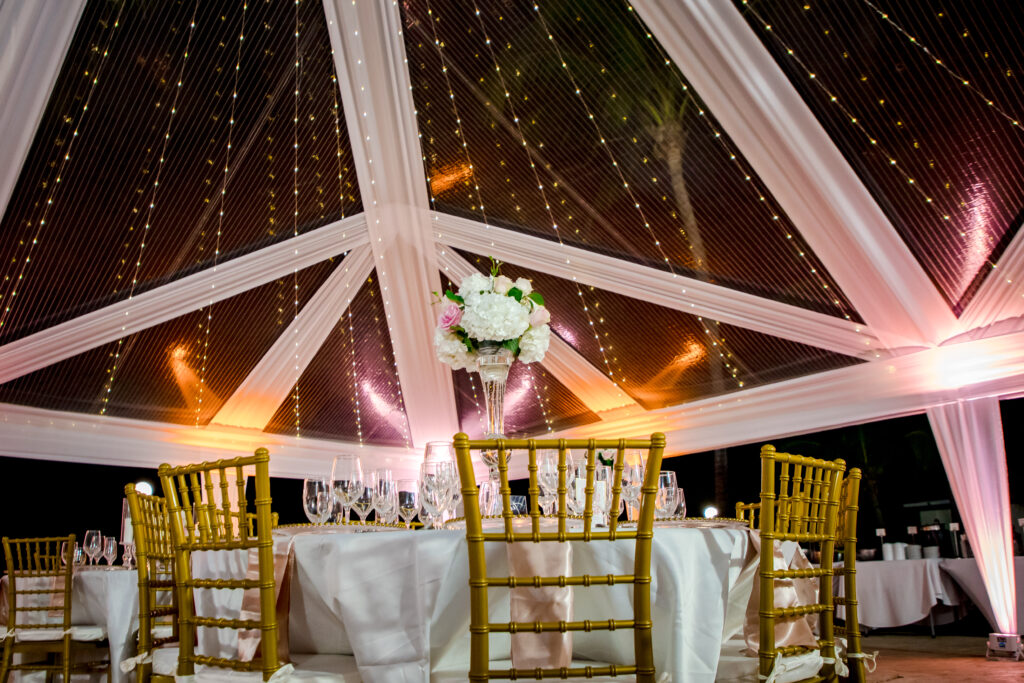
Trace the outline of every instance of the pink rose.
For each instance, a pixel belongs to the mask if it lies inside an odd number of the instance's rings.
[[[550,314],[545,306],[538,306],[533,311],[530,316],[529,322],[531,327],[536,328],[549,323],[551,318]]]
[[[438,327],[447,330],[458,325],[461,321],[463,312],[457,303],[450,302],[442,312],[438,320]]]

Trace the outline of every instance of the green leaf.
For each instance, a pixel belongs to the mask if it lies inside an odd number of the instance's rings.
[[[538,305],[544,306],[545,300],[541,294],[537,292],[533,292],[528,295],[528,298]]]
[[[488,256],[491,263],[490,272],[492,277],[497,277],[500,273],[500,267],[503,263],[492,256]]]
[[[513,298],[518,302],[522,302],[523,292],[518,287],[513,287],[508,290],[507,295]]]
[[[464,298],[452,292],[453,291],[449,289],[445,291],[445,297],[452,301],[460,304],[464,304]]]
[[[519,339],[519,338],[506,340],[501,343],[501,347],[505,348],[511,351],[513,355],[518,356],[519,352]]]

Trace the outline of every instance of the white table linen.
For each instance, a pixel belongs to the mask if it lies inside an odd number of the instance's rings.
[[[976,604],[994,631],[998,630],[989,598],[976,559],[944,559],[940,561],[940,569],[954,580],[968,597]],[[1024,557],[1019,556],[1014,558],[1016,594],[1016,609],[1018,630],[1024,628]]]
[[[890,561],[860,561],[856,562],[857,576],[858,620],[860,624],[874,628],[895,627],[914,623],[927,618],[936,605],[952,606],[960,603],[957,586],[948,575],[940,571],[940,559],[929,559]],[[842,596],[846,594],[843,579],[837,578],[834,584],[836,594]],[[837,605],[836,618],[845,618],[845,608]]]
[[[401,531],[368,533],[294,533],[295,569],[291,585],[290,637],[292,653],[354,654],[363,681],[387,683],[428,682],[432,671],[468,671],[470,649],[468,568],[465,531]],[[746,597],[741,601],[731,594],[745,570],[756,564],[746,529],[659,528],[655,531],[652,558],[652,607],[655,661],[659,673],[670,672],[674,680],[713,681],[726,624],[741,624]],[[611,543],[601,541],[573,545],[573,574],[632,573],[631,541]],[[581,620],[631,614],[632,588],[619,586],[577,590],[574,619]],[[632,630],[575,634],[574,656],[607,662],[632,663]],[[212,616],[229,616],[241,607],[240,594],[201,606],[197,590],[197,609]],[[503,544],[487,543],[488,570],[495,576],[507,571],[507,555]],[[508,589],[489,589],[493,621],[509,619]],[[245,561],[239,556],[236,566],[202,567],[206,560],[197,554],[193,559],[196,576],[244,571]],[[510,648],[508,635],[491,637],[491,659],[508,659]],[[726,614],[730,604],[740,605],[740,616]],[[203,647],[222,647],[200,639]],[[279,533],[275,543],[285,542]]]
[[[138,579],[136,571],[117,568],[109,570],[103,569],[79,568],[74,571],[72,589],[72,624],[79,625],[90,624],[100,626],[106,630],[110,648],[111,670],[111,683],[125,683],[129,678],[119,669],[119,662],[135,654],[135,635],[138,625]],[[8,577],[3,576],[0,600],[0,623],[7,623],[9,608],[7,594]]]

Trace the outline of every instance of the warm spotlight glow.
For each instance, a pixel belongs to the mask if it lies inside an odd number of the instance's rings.
[[[149,495],[153,495],[153,487],[151,483],[147,481],[140,481],[135,483],[135,489],[138,493],[149,496]]]
[[[472,170],[467,163],[458,163],[448,165],[434,171],[431,176],[430,183],[431,192],[435,196],[455,187],[472,176]]]
[[[714,506],[709,505],[704,508],[703,512],[703,516],[708,519],[712,518],[717,517],[719,513],[718,509]]]

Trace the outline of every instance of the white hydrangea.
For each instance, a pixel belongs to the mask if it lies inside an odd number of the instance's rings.
[[[536,328],[530,328],[525,332],[520,340],[520,351],[519,360],[524,363],[531,363],[541,361],[544,357],[549,346],[550,340],[550,327],[546,324]]]
[[[466,305],[461,325],[471,339],[501,341],[520,337],[529,328],[529,307],[508,296],[493,293],[467,295],[465,301]]]
[[[492,286],[490,277],[479,273],[475,273],[470,275],[463,280],[459,289],[459,295],[465,298],[471,295],[478,294],[483,291],[491,292]]]
[[[434,345],[437,358],[442,362],[450,366],[454,370],[462,369],[475,370],[475,355],[469,352],[463,342],[453,334],[440,328],[435,328]]]

